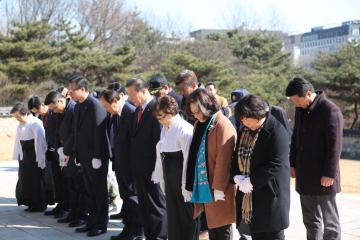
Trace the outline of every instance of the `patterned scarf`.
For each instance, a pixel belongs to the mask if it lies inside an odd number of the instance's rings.
[[[238,161],[238,165],[241,175],[249,176],[250,172],[250,164],[251,156],[257,140],[261,128],[260,128],[252,132],[249,128],[244,127],[241,133],[239,142]],[[244,193],[242,203],[242,217],[245,223],[248,224],[251,222],[252,214],[252,192],[248,193]]]

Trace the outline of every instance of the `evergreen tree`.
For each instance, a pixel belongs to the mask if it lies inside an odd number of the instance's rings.
[[[320,53],[315,61],[314,60],[313,66],[317,73],[314,77],[314,81],[321,86],[329,90],[328,94],[329,96],[344,102],[351,106],[351,110],[354,116],[350,129],[354,128],[358,120],[358,111],[360,100],[360,46],[359,42],[351,42],[336,52],[332,53]]]

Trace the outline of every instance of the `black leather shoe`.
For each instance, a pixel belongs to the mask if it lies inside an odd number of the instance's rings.
[[[78,227],[82,225],[86,224],[86,221],[81,219],[76,219],[72,221],[71,221],[68,226],[71,228],[76,227]]]
[[[125,236],[127,237],[120,239],[123,240],[145,240],[145,236],[140,236],[129,234],[131,235]]]
[[[110,215],[110,219],[113,220],[119,220],[124,218],[123,214],[121,212],[117,214]]]
[[[45,216],[51,216],[55,215],[58,211],[57,207],[56,209],[55,207],[54,209],[46,211],[44,213]]]
[[[46,209],[46,205],[45,207],[30,207],[28,211],[29,212],[42,212]]]
[[[70,216],[70,215],[69,213],[66,217],[60,218],[56,221],[59,223],[69,223],[74,220],[74,217]]]
[[[76,228],[75,231],[79,233],[82,233],[90,231],[92,228],[88,226],[83,226],[85,227]]]
[[[31,209],[31,207],[28,207],[24,209],[24,211],[29,212]]]
[[[61,209],[53,216],[58,219],[65,218],[67,216],[68,212],[64,210]]]
[[[88,237],[92,237],[97,236],[103,234],[104,234],[108,231],[104,229],[93,229],[89,231],[88,230],[87,235]]]

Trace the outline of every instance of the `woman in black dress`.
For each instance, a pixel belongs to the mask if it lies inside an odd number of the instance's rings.
[[[11,116],[18,120],[19,124],[17,128],[16,137],[13,154],[13,159],[19,160],[18,180],[16,188],[16,196],[18,204],[28,206],[27,211],[33,212],[46,210],[46,197],[42,177],[45,167],[45,153],[47,149],[47,146],[43,124],[41,120],[31,115],[26,107],[23,103],[17,103],[10,111]]]

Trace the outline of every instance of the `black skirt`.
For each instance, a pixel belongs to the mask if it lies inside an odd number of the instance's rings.
[[[166,203],[167,212],[168,230],[168,240],[190,240],[197,239],[197,224],[193,217],[193,206],[190,202],[185,202],[183,197],[181,188],[182,180],[183,160],[183,156],[181,151],[176,152],[162,153],[163,159],[163,168],[165,185]]]
[[[43,176],[44,170],[38,167],[36,160],[36,155],[35,151],[34,140],[20,140],[23,153],[23,159],[19,161],[18,177],[18,181],[16,187],[16,196],[18,205],[23,205],[31,207],[42,208],[46,206],[46,197],[44,185],[43,180]]]

